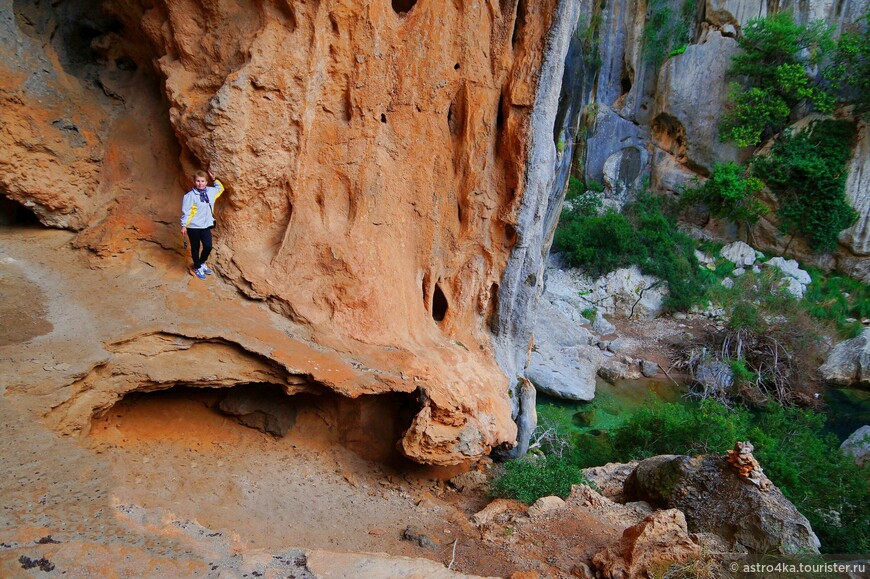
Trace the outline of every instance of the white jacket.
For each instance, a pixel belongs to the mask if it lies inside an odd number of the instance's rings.
[[[225,189],[223,185],[219,180],[215,179],[212,187],[206,187],[205,191],[208,201],[207,203],[202,201],[199,193],[196,189],[192,189],[184,195],[182,206],[181,226],[193,229],[206,229],[214,226],[215,222],[213,211],[214,204],[218,197],[223,193]]]

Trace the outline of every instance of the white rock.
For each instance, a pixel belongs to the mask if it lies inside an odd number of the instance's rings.
[[[694,252],[695,256],[700,264],[705,265],[709,263],[713,263],[714,261],[713,257],[696,249]]]
[[[727,277],[722,280],[721,285],[728,289],[732,289],[734,285],[734,280],[729,277]]]
[[[736,241],[723,247],[720,252],[720,256],[734,263],[737,267],[752,266],[756,260],[756,250],[742,241]]]
[[[837,344],[830,353],[825,363],[818,369],[824,380],[840,386],[849,386],[862,383],[870,383],[870,329],[865,329],[860,335],[855,338]]]
[[[779,290],[784,290],[798,300],[802,299],[805,293],[806,287],[794,278],[789,277],[785,277],[777,283],[774,287]]]
[[[733,277],[739,277],[745,274],[746,270],[741,267],[737,267],[739,268],[735,268],[732,272]]]
[[[598,314],[592,324],[592,330],[601,335],[606,335],[611,334],[616,332],[615,326],[608,321],[602,314]]]
[[[797,261],[791,259],[787,260],[782,257],[774,257],[762,265],[766,267],[775,267],[781,271],[786,276],[794,279],[805,286],[811,283],[812,279],[808,272],[800,268]]]

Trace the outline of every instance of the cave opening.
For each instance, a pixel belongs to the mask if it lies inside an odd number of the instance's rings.
[[[418,0],[392,0],[392,7],[395,12],[400,15],[403,15],[409,12],[416,4]]]
[[[43,227],[37,216],[34,212],[22,204],[0,193],[0,226],[7,227]]]
[[[443,291],[440,287],[440,284],[436,283],[434,288],[432,300],[432,316],[435,321],[439,323],[443,321],[447,313],[449,305],[446,297]]]
[[[621,94],[625,94],[629,93],[632,87],[632,81],[629,76],[627,71],[624,71],[620,81],[621,90]]]
[[[99,413],[91,421],[90,436],[98,443],[150,444],[160,441],[196,446],[209,445],[233,446],[240,453],[265,437],[278,449],[321,449],[340,446],[365,460],[397,467],[414,465],[397,450],[397,443],[421,408],[417,395],[393,392],[349,398],[327,390],[317,393],[286,394],[280,385],[265,383],[255,383],[222,388],[198,387],[182,384],[156,391],[128,393],[110,408]]]

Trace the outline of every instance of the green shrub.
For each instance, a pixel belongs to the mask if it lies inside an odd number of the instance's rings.
[[[760,323],[757,306],[751,302],[745,301],[740,301],[735,304],[731,310],[729,320],[729,327],[737,331],[746,329],[756,331],[760,330]]]
[[[705,291],[706,287],[694,251],[694,241],[678,230],[674,218],[665,214],[664,199],[643,193],[634,204],[626,205],[626,216],[610,211],[602,215],[591,214],[587,206],[564,210],[554,238],[554,247],[564,254],[569,264],[576,267],[585,267],[590,274],[598,276],[636,263],[644,273],[658,277],[668,284],[669,294],[665,300],[665,307],[676,310],[684,310],[694,304]]]
[[[757,197],[764,185],[760,179],[747,175],[745,170],[734,162],[715,163],[713,173],[702,186],[685,190],[680,199],[680,205],[702,204],[708,207],[712,216],[727,219],[735,223],[755,224],[759,218],[767,213],[767,207],[759,201]]]
[[[664,301],[665,307],[672,310],[685,310],[695,304],[706,291],[706,286],[701,275],[701,270],[695,254],[695,242],[685,234],[678,230],[675,220],[672,215],[665,215],[664,198],[643,194],[628,208],[630,217],[636,225],[639,244],[642,249],[642,260],[633,262],[638,264],[643,272],[657,277],[667,282],[669,292]]]
[[[584,267],[593,275],[601,275],[638,261],[643,251],[633,227],[626,217],[611,210],[600,216],[590,216],[572,212],[563,212],[562,222],[556,232],[554,244],[558,251],[563,252],[569,264]]]
[[[503,474],[494,479],[491,486],[491,492],[494,497],[513,498],[528,504],[534,503],[538,498],[555,495],[565,498],[569,495],[572,484],[581,484],[585,482],[581,472],[572,456],[567,456],[560,458],[552,456],[529,456],[505,463]]]
[[[826,275],[817,270],[809,269],[813,281],[808,287],[801,304],[808,313],[819,320],[828,320],[834,323],[841,338],[847,339],[855,337],[863,331],[862,319],[870,317],[870,286],[843,275],[833,274]],[[848,322],[849,317],[856,321]]]
[[[591,322],[595,321],[598,315],[598,311],[594,308],[586,308],[581,313],[582,316]]]
[[[695,0],[684,0],[680,7],[679,12],[673,11],[670,0],[650,0],[648,4],[648,16],[643,29],[643,48],[646,61],[658,67],[672,52],[677,52],[677,47],[686,46],[692,39],[692,25],[696,4]]]
[[[760,177],[777,196],[779,201],[778,217],[781,223],[780,228],[784,233],[803,236],[815,251],[825,252],[835,250],[840,232],[853,224],[859,215],[848,203],[845,194],[847,167],[856,134],[855,124],[846,120],[813,121],[805,131],[780,135],[767,156],[756,159],[752,167],[753,175]]]
[[[673,49],[668,55],[668,59],[669,58],[685,53],[689,45],[685,44]]]
[[[583,61],[589,68],[594,69],[598,68],[601,64],[601,59],[598,40],[598,32],[602,18],[602,14],[600,10],[595,10],[593,15],[588,23],[582,13],[578,20],[575,33],[580,43],[580,47]]]
[[[749,440],[755,445],[755,454],[768,476],[808,519],[822,542],[822,551],[830,553],[866,553],[870,547],[868,532],[870,521],[864,507],[870,502],[867,474],[839,452],[839,442],[836,437],[823,431],[824,416],[811,411],[771,405],[754,413],[740,406],[732,411],[717,403],[708,401],[695,408],[674,404],[662,404],[648,410],[639,411],[613,432],[611,438],[614,459],[624,461],[662,454],[676,454],[723,453],[739,440]]]
[[[593,179],[588,179],[586,186],[587,190],[597,193],[601,193],[605,191],[605,185],[598,181]]]
[[[585,193],[582,181],[573,175],[569,176],[568,183],[565,198],[567,200],[573,200],[578,198]]]
[[[759,374],[748,367],[747,362],[744,358],[739,358],[731,361],[729,365],[734,381],[739,384],[755,383],[759,376]]]

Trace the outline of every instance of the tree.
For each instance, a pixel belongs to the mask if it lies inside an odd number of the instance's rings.
[[[807,26],[797,25],[789,12],[782,12],[768,18],[750,20],[738,42],[742,50],[734,56],[728,74],[740,80],[731,85],[730,99],[733,104],[723,117],[719,135],[725,141],[734,141],[740,147],[753,146],[779,131],[787,124],[792,111],[801,106],[827,113],[832,111],[836,102],[830,82],[821,75],[817,78],[809,71],[829,58],[836,48],[832,28],[819,20]]]

